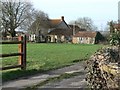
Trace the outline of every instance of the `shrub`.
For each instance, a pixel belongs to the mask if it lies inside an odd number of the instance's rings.
[[[116,46],[120,45],[120,31],[118,31],[116,30],[115,32],[111,33],[110,38],[110,45]]]

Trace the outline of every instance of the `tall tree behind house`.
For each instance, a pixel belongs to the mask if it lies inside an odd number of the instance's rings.
[[[30,32],[31,34],[38,34],[39,33],[45,34],[49,32],[45,30],[48,30],[47,28],[49,28],[49,22],[48,21],[49,18],[48,15],[42,11],[36,11],[34,12],[34,18],[35,18],[34,22],[31,24],[31,26],[29,27],[28,32]],[[46,28],[46,29],[45,29]]]
[[[83,17],[82,18],[80,17],[80,18],[78,18],[77,20],[73,21],[70,22],[70,24],[74,24],[74,23],[79,26],[81,29],[86,29],[87,31],[97,31],[97,27],[94,24],[91,18],[88,17]],[[76,22],[76,23],[75,22]]]

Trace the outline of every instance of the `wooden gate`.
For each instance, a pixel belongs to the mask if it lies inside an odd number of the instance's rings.
[[[0,41],[0,44],[18,44],[18,47],[19,49],[17,53],[1,54],[0,53],[0,58],[10,57],[15,56],[19,56],[18,59],[18,65],[10,66],[0,68],[0,70],[4,70],[16,68],[20,68],[19,67],[23,70],[27,69],[26,68],[26,36],[22,37],[24,36],[19,36],[18,39],[18,41]],[[2,60],[3,60],[3,59],[2,58]]]

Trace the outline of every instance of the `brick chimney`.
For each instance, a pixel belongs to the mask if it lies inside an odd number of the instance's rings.
[[[61,20],[64,21],[64,16],[61,16]]]

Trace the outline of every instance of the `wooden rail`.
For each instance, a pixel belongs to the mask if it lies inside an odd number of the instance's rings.
[[[20,44],[24,42],[21,41],[11,41],[13,42],[5,41],[7,42],[3,41],[1,42],[0,43],[1,44]]]
[[[18,59],[18,65],[11,66],[5,67],[0,68],[0,70],[4,70],[16,68],[20,68],[19,67],[23,70],[27,69],[26,68],[26,36],[22,37],[24,36],[19,36],[18,39],[18,41],[4,41],[0,42],[0,44],[18,44],[18,52],[16,53],[2,54],[0,54],[1,59],[2,58],[9,57],[15,56],[19,56]],[[4,59],[2,59],[2,60],[3,60]]]
[[[8,57],[21,55],[24,53],[12,53],[10,54],[0,54],[0,57],[4,58],[2,57]]]

